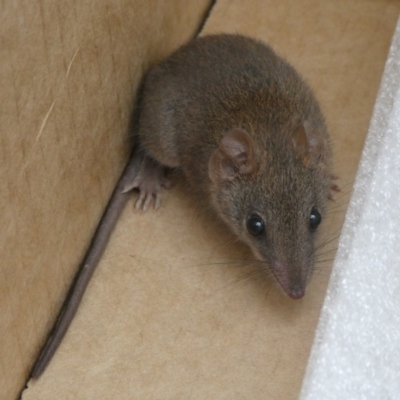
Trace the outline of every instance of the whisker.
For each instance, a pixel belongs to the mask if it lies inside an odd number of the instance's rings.
[[[324,254],[318,255],[314,257],[313,258],[314,263],[316,264],[329,261],[333,261],[335,258],[335,253],[330,253],[332,254]],[[328,259],[326,258],[324,257],[328,257]]]
[[[345,213],[347,210],[347,208],[343,208],[345,209],[329,210],[326,212],[326,216],[329,216],[337,214]]]
[[[319,257],[324,256],[331,253],[335,253],[337,251],[337,247],[330,249],[325,251],[321,253],[320,252],[312,254],[314,255],[312,256]]]
[[[244,260],[240,260],[236,261],[228,261],[222,262],[204,263],[192,265],[192,267],[214,266],[219,265],[217,266],[224,265],[235,265],[235,266],[239,265],[243,266],[252,265],[259,263],[261,261],[253,260],[246,261]]]
[[[333,254],[333,256],[326,255],[325,258],[313,258],[313,261],[315,265],[327,262],[333,262],[335,258]]]
[[[251,280],[256,277],[260,277],[262,275],[262,271],[258,269],[257,270],[247,271],[246,273],[242,273],[241,276],[235,279],[234,282],[236,284],[250,281]]]
[[[342,186],[339,186],[341,194],[344,190],[345,188],[346,190],[349,186],[354,184],[354,180],[350,180],[352,181],[349,181]],[[348,192],[353,189],[352,188],[349,190],[347,190],[346,193],[348,193]]]
[[[341,189],[340,195],[335,196],[334,195],[332,199],[333,203],[336,203],[341,200],[347,196],[349,196],[351,194],[352,190],[351,188],[349,191],[345,191],[344,193]]]
[[[328,240],[328,239],[324,242],[320,244],[315,248],[318,250],[319,250],[324,247],[338,239],[340,236],[340,234],[336,234],[336,235],[332,237],[332,238]]]
[[[332,271],[332,268],[317,268],[319,269],[315,269],[313,277],[325,276],[330,276]]]
[[[334,258],[329,258],[331,259],[316,260],[315,263],[316,265],[319,264],[331,262],[335,261],[334,260]]]
[[[332,210],[335,210],[339,208],[340,207],[346,206],[347,209],[348,202],[346,201],[342,201],[342,198],[341,201],[336,201],[335,204],[329,204],[327,208],[327,213],[332,212]]]
[[[340,235],[342,227],[339,228],[325,239],[325,240],[316,244],[315,250],[321,249],[323,247],[340,237]]]

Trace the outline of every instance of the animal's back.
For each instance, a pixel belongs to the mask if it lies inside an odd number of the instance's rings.
[[[141,143],[150,155],[163,164],[172,167],[182,166],[188,176],[198,184],[207,177],[204,170],[204,177],[198,169],[191,171],[194,159],[196,165],[206,165],[211,154],[215,149],[224,133],[234,127],[241,127],[250,133],[258,146],[267,147],[269,140],[281,140],[275,137],[289,132],[302,120],[311,120],[322,131],[326,131],[322,114],[311,91],[296,71],[267,45],[256,40],[239,35],[222,35],[206,36],[194,40],[185,45],[149,72],[145,81],[144,97],[142,101],[139,134]]]

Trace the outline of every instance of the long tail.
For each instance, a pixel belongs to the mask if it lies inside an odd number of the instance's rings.
[[[72,285],[60,311],[59,315],[47,341],[44,346],[31,372],[31,377],[37,379],[42,373],[52,358],[63,338],[78,308],[87,286],[102,255],[120,215],[129,199],[130,193],[124,191],[124,187],[132,181],[138,172],[140,157],[135,157],[131,156],[110,199],[93,237],[91,243],[79,268]]]

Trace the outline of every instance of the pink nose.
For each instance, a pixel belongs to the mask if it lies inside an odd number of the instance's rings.
[[[291,288],[288,293],[289,297],[296,300],[299,299],[301,299],[305,294],[305,289],[303,288],[298,288],[294,287],[296,288]]]

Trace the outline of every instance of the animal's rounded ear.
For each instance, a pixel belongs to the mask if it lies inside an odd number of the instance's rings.
[[[299,154],[306,165],[312,164],[319,163],[325,159],[328,151],[328,146],[324,137],[312,127],[308,121],[303,121],[295,130],[293,136],[293,142],[296,150]]]
[[[211,180],[215,182],[228,181],[235,179],[238,175],[251,173],[254,170],[255,166],[254,154],[252,140],[249,134],[244,130],[239,128],[235,128],[224,134],[220,141],[219,146],[213,153],[209,162],[209,175]]]

